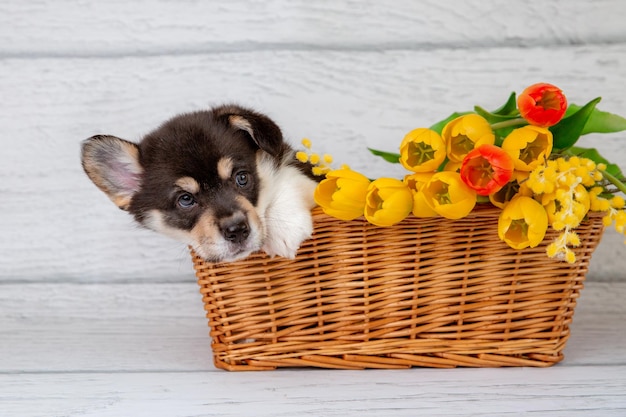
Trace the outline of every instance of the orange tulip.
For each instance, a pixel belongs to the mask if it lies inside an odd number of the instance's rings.
[[[494,145],[484,144],[469,152],[463,161],[460,170],[460,175],[463,182],[476,191],[478,195],[486,196],[499,190],[508,183],[511,178],[514,167],[514,161],[503,149]]]
[[[558,123],[564,115],[567,108],[567,101],[564,95],[560,89],[553,85],[545,83],[538,83],[528,87],[518,96],[517,103],[521,116],[533,125],[544,127],[552,126]]]

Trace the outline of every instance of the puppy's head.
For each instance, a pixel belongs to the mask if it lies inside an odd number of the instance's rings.
[[[87,175],[118,207],[131,213],[138,222],[144,226],[192,245],[198,254],[209,261],[220,262],[240,259],[261,248],[265,233],[262,217],[264,208],[258,206],[264,183],[263,173],[278,169],[284,155],[290,148],[283,141],[280,129],[268,117],[236,106],[223,106],[213,110],[191,113],[175,117],[148,135],[138,145],[113,136],[98,135],[86,140],[82,147],[82,164]]]

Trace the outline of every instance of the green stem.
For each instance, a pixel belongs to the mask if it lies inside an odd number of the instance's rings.
[[[491,126],[493,130],[497,130],[503,128],[511,127],[515,126],[519,126],[528,124],[528,122],[523,118],[514,118],[516,119],[512,119],[492,124]]]
[[[626,194],[626,184],[623,183],[616,177],[604,170],[598,170],[602,173],[603,177],[609,181],[619,189],[622,193]]]

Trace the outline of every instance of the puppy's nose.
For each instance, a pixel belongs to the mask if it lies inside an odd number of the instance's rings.
[[[248,224],[245,220],[238,219],[236,220],[231,220],[224,222],[221,226],[221,231],[224,239],[230,242],[239,244],[245,241],[249,237],[250,232]]]

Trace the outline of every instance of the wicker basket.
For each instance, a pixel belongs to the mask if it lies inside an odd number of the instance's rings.
[[[500,210],[490,206],[480,206],[468,217],[455,221],[438,218],[420,219],[411,217],[391,228],[374,227],[363,220],[340,221],[325,215],[318,208],[313,211],[315,227],[314,237],[303,244],[295,261],[256,254],[245,260],[229,264],[208,264],[191,252],[210,325],[215,366],[229,370],[265,370],[280,367],[312,367],[354,369],[371,368],[448,367],[549,366],[561,361],[577,299],[582,288],[591,255],[603,234],[602,214],[593,213],[577,230],[583,244],[575,250],[578,262],[571,264],[546,258],[545,245],[557,235],[550,232],[540,247],[515,252],[497,238],[497,221]]]

